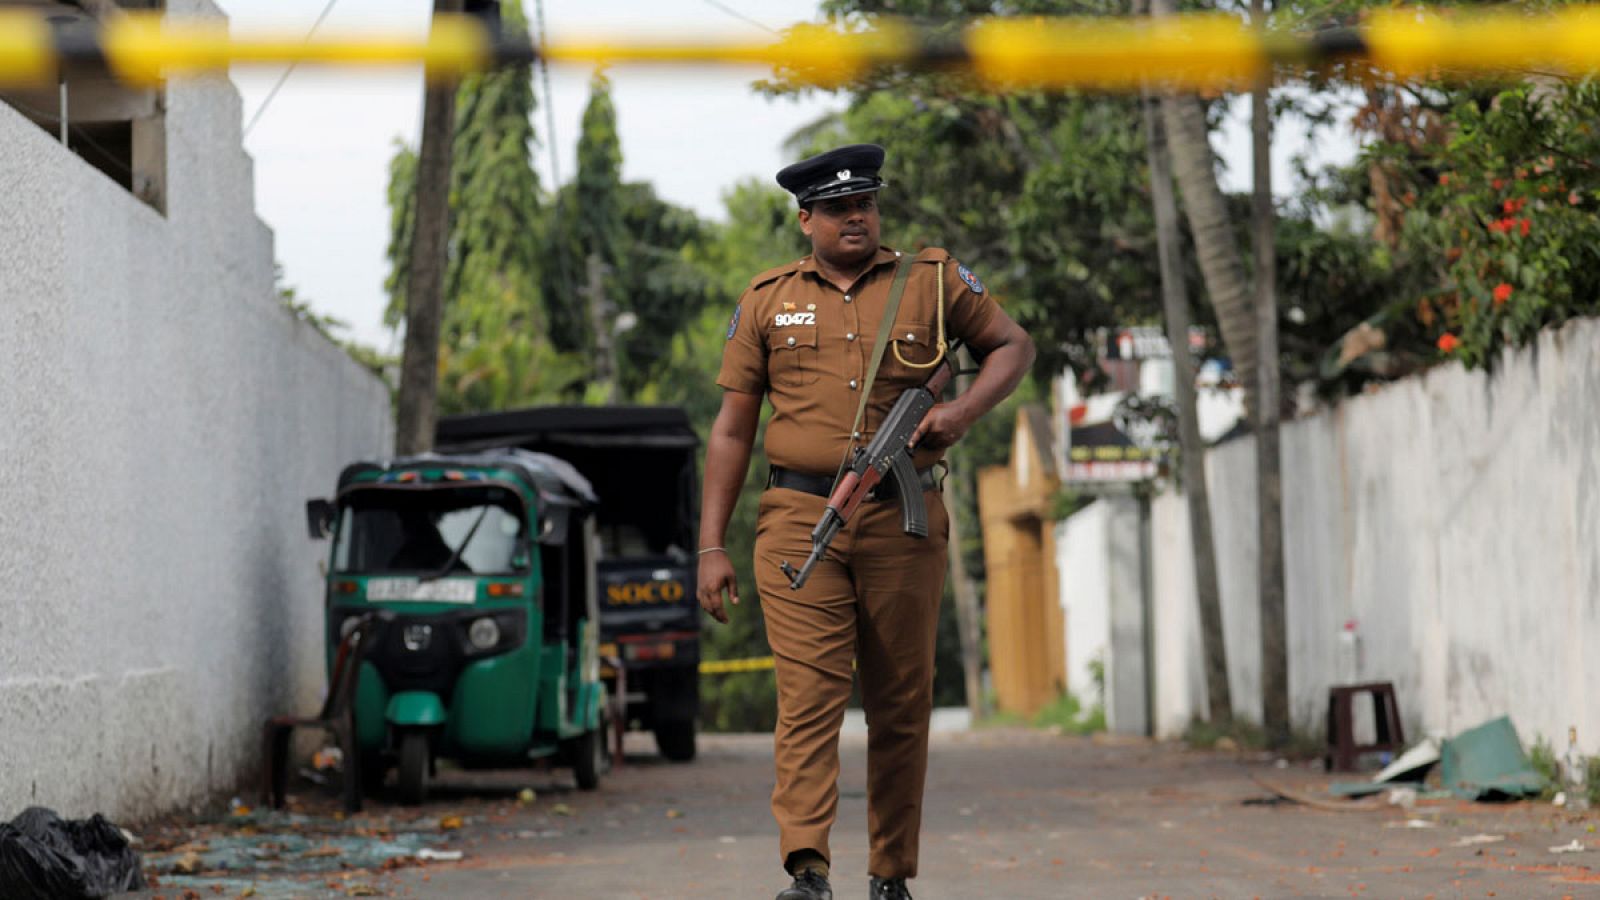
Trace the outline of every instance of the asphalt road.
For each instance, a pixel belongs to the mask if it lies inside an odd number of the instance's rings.
[[[910,886],[917,900],[959,898],[1330,897],[1600,897],[1600,815],[1574,819],[1544,804],[1469,804],[1451,800],[1338,812],[1274,801],[1253,776],[1319,793],[1328,780],[1317,771],[1248,755],[1199,752],[1144,741],[1106,742],[1016,729],[934,735],[920,875]],[[647,736],[632,735],[625,763],[594,792],[578,792],[564,772],[446,773],[429,806],[412,813],[380,808],[349,825],[463,852],[463,860],[368,872],[353,865],[284,893],[263,886],[257,896],[344,896],[358,887],[393,896],[472,898],[770,898],[785,884],[767,799],[772,786],[770,735],[703,736],[700,757],[687,766],[660,762]],[[865,739],[849,734],[842,741],[841,803],[834,838],[834,891],[840,899],[866,896]],[[232,896],[250,873],[234,870],[224,888]],[[528,785],[538,793],[532,804],[517,803],[517,792]],[[461,827],[438,831],[441,817],[461,816]],[[1556,854],[1550,848],[1577,840],[1580,851]]]

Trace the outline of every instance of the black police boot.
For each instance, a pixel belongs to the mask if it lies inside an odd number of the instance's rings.
[[[869,900],[913,900],[912,896],[907,888],[905,878],[884,878],[872,877],[870,883]]]
[[[827,877],[811,869],[804,869],[795,875],[792,885],[777,895],[776,900],[832,900],[833,894]]]

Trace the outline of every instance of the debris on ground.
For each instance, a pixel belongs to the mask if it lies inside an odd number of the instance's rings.
[[[1372,782],[1333,782],[1328,786],[1329,793],[1337,797],[1360,798],[1381,794],[1390,795],[1410,790],[1413,800],[1426,787],[1420,782]],[[1395,798],[1390,797],[1389,802],[1394,805],[1404,805],[1395,802]]]
[[[532,805],[536,802],[537,796],[536,792],[531,788],[523,788],[518,795],[518,804],[524,806]]]
[[[198,852],[190,851],[179,858],[172,866],[171,871],[176,874],[191,875],[198,873],[203,867],[203,861]]]
[[[245,891],[262,898],[305,897],[308,880],[324,879],[337,873],[341,879],[329,888],[352,896],[370,896],[352,890],[373,889],[369,879],[397,869],[420,865],[422,851],[439,842],[438,826],[431,822],[375,816],[308,815],[296,812],[256,810],[240,817],[232,809],[213,819],[184,826],[177,835],[147,833],[146,871],[158,874],[165,896],[244,896]],[[366,873],[365,881],[349,881]]]
[[[1431,737],[1411,747],[1373,777],[1372,781],[1380,783],[1388,782],[1397,783],[1419,783],[1425,780],[1428,772],[1441,758],[1440,742],[1436,739]]]
[[[1390,822],[1385,824],[1385,827],[1392,828],[1406,828],[1410,829],[1429,828],[1437,827],[1437,823],[1433,821],[1424,819],[1413,818],[1398,822]]]
[[[1568,844],[1548,848],[1551,854],[1558,854],[1584,852],[1587,848],[1579,839],[1574,839]]]
[[[32,806],[0,826],[0,895],[11,900],[55,900],[59,898],[98,897],[145,888],[139,854],[131,848],[124,831],[97,814],[86,820],[62,820],[53,810]]]
[[[1540,794],[1546,787],[1546,779],[1533,768],[1508,717],[1502,716],[1446,740],[1441,747],[1440,773],[1443,786],[1461,799],[1472,800],[1516,799]]]
[[[1505,840],[1505,835],[1480,833],[1475,835],[1465,836],[1453,842],[1452,846],[1461,847],[1500,842]]]
[[[1241,805],[1248,806],[1275,806],[1293,803],[1287,798],[1274,794],[1269,796],[1247,798],[1241,801]]]
[[[442,861],[447,862],[460,861],[464,856],[464,852],[457,850],[436,850],[432,848],[422,848],[416,855],[417,859],[423,861]]]
[[[1286,800],[1315,809],[1344,812],[1379,809],[1385,804],[1381,797],[1373,797],[1350,801],[1335,801],[1322,798],[1302,791],[1296,790],[1254,774],[1251,778],[1256,784],[1277,796]]]

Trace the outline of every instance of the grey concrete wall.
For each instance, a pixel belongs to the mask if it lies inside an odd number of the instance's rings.
[[[226,789],[257,762],[260,721],[271,712],[315,709],[324,683],[317,562],[327,549],[304,534],[303,500],[329,493],[341,464],[356,456],[385,453],[393,435],[387,394],[380,382],[280,307],[274,292],[272,235],[254,214],[250,159],[240,150],[240,100],[230,83],[222,79],[175,82],[168,91],[168,214],[147,207],[3,103],[0,108],[0,432],[0,820],[35,802],[69,814],[146,815]],[[174,12],[210,11],[209,4],[174,2]]]
[[[1535,344],[1501,358],[1494,374],[1448,365],[1346,401],[1330,411],[1286,425],[1283,435],[1284,515],[1292,714],[1297,727],[1320,732],[1327,686],[1352,680],[1393,680],[1410,733],[1454,733],[1501,713],[1510,714],[1526,741],[1540,735],[1561,742],[1573,724],[1586,751],[1600,751],[1600,708],[1592,699],[1600,677],[1600,488],[1600,321],[1584,320],[1544,333]],[[1208,461],[1235,709],[1259,719],[1259,632],[1257,622],[1253,444],[1247,439],[1218,447]],[[1156,500],[1156,720],[1160,731],[1174,734],[1205,707],[1183,498],[1170,494]],[[1356,641],[1341,641],[1343,626],[1354,621]]]

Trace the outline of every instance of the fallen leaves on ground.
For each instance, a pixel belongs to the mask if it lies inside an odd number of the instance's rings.
[[[177,874],[186,875],[193,875],[202,869],[203,862],[199,854],[193,851],[189,851],[179,858],[173,865],[172,871]]]

